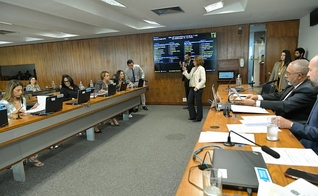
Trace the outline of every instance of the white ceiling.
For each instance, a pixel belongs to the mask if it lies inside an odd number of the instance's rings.
[[[225,7],[210,14],[206,14],[204,7],[220,0],[117,0],[127,7],[125,8],[111,6],[99,0],[0,0],[0,30],[13,31],[14,33],[4,34],[0,34],[0,47],[38,43],[80,39],[144,33],[211,27],[224,26],[286,20],[299,19],[308,14],[318,7],[318,0],[223,0]],[[159,16],[150,10],[162,8],[174,7],[179,6],[185,13],[174,13]],[[161,25],[151,25],[142,20],[155,21]],[[3,24],[1,22],[11,23],[13,25]]]

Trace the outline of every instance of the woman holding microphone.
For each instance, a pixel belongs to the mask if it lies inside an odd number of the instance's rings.
[[[203,68],[204,63],[204,59],[200,56],[196,56],[193,61],[194,66],[188,74],[186,67],[183,67],[183,74],[188,80],[189,78],[189,85],[190,89],[189,94],[187,99],[188,102],[189,120],[192,120],[194,122],[199,122],[201,121],[203,117],[203,113],[202,98],[203,89],[205,86],[206,78],[206,74],[204,66]],[[197,110],[195,110],[194,103],[194,99],[196,102],[197,106]]]

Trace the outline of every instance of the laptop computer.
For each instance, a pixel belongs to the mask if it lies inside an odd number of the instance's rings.
[[[32,112],[32,110],[27,111],[29,112],[33,115],[46,115],[51,114],[58,111],[62,110],[63,104],[63,94],[58,94],[60,95],[49,96],[45,98],[45,109],[40,111]]]
[[[74,101],[70,102],[66,102],[65,104],[70,105],[77,105],[81,104],[86,103],[90,100],[91,90],[90,88],[87,89],[79,90],[77,95],[77,99]]]
[[[231,189],[244,190],[248,188],[252,188],[252,191],[257,192],[259,183],[258,180],[260,178],[265,179],[262,177],[266,176],[266,170],[267,172],[267,177],[271,182],[271,179],[268,173],[266,164],[260,152],[246,151],[236,150],[214,149],[212,163],[213,168],[221,169],[222,174],[222,178],[223,188]],[[258,179],[257,174],[255,167],[260,168],[263,172]],[[224,177],[226,172],[226,177]]]
[[[8,119],[7,110],[5,106],[1,105],[0,106],[0,127],[8,125]]]
[[[115,94],[116,94],[116,87],[117,89],[116,84],[109,84],[108,87],[108,92],[107,96],[111,96]]]
[[[139,79],[138,84],[137,88],[138,87],[143,87],[144,81],[143,79]]]
[[[125,91],[127,88],[128,83],[125,83],[123,82],[120,87],[119,91]]]

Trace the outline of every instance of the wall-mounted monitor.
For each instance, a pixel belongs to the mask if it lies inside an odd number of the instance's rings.
[[[317,8],[311,12],[310,15],[310,26],[314,26],[318,24],[318,8]]]
[[[226,81],[232,80],[234,79],[236,74],[235,71],[218,71],[218,80],[228,80]]]
[[[209,72],[216,71],[217,63],[217,36],[216,32],[209,32],[211,33],[190,34],[184,35],[158,36],[153,37],[154,55],[155,72],[161,73],[182,72],[179,63],[180,61],[184,61],[184,57],[186,52],[190,52],[192,58],[198,55],[202,56],[204,59],[204,66],[206,71]]]

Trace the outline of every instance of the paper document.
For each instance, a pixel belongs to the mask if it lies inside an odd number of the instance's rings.
[[[45,110],[46,106],[46,98],[49,96],[37,96],[37,103],[39,104],[36,108],[27,110],[26,112],[28,113],[32,113],[41,111]]]
[[[271,117],[277,117],[274,115],[263,115],[259,116],[243,116],[241,117],[245,120],[242,123],[244,122],[244,124],[261,124],[259,125],[263,124],[262,125],[267,123],[267,119]]]
[[[249,106],[235,105],[231,105],[231,109],[233,112],[246,113],[262,113],[264,114],[269,113],[264,109],[259,107]]]
[[[228,132],[201,132],[199,139],[200,144],[201,143],[208,142],[226,142],[229,134]],[[237,143],[247,144],[250,145],[254,145],[254,144],[239,136],[235,134],[231,134],[231,141]],[[254,142],[255,142],[254,135],[255,134],[240,134],[247,138]]]
[[[274,158],[266,153],[262,151],[260,147],[252,147],[252,150],[255,151],[262,153],[265,163],[270,164],[288,165],[301,166],[310,166],[317,167],[318,163],[318,157],[316,153],[311,149],[293,148],[271,148],[275,151],[280,154],[280,158],[278,159]]]
[[[260,196],[311,196],[318,196],[318,187],[305,180],[301,178],[300,178],[284,187],[281,186],[274,183],[268,182],[261,182],[260,181],[257,195]]]
[[[265,124],[227,124],[227,127],[229,131],[231,130],[240,133],[267,133],[267,125]],[[281,132],[280,128],[278,131]]]

